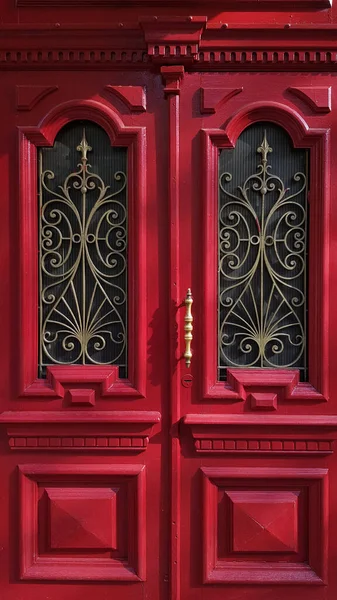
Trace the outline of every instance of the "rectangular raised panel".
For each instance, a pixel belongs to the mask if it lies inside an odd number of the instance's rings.
[[[20,465],[20,579],[54,580],[119,581],[142,581],[145,577],[145,467],[141,465],[49,465]]]
[[[266,410],[270,411],[277,410],[277,395],[268,393],[255,393],[250,395],[250,406],[252,410]]]
[[[225,494],[229,498],[232,515],[231,548],[234,553],[267,553],[274,552],[283,553],[296,552],[298,548],[298,505],[299,491],[284,492],[276,491],[230,491]]]
[[[48,499],[50,526],[50,546],[52,550],[70,549],[74,550],[103,549],[115,550],[117,546],[117,528],[116,497],[119,489],[69,487],[65,488],[46,488],[45,492]]]
[[[273,468],[218,468],[202,468],[204,499],[203,513],[204,535],[203,541],[204,583],[229,584],[271,584],[324,584],[326,575],[327,555],[327,522],[328,518],[327,491],[327,469]]]

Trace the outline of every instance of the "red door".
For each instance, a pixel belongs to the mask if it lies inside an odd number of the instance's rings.
[[[1,471],[4,483],[2,510],[9,516],[2,519],[2,596],[8,598],[92,596],[109,599],[111,593],[132,599],[168,597],[168,474],[164,467],[168,462],[168,382],[167,317],[168,311],[167,274],[166,144],[158,145],[156,123],[161,125],[163,141],[166,137],[167,110],[163,97],[161,77],[141,72],[122,75],[110,73],[55,73],[46,73],[4,73],[9,92],[4,101],[4,155],[10,160],[18,159],[20,174],[11,216],[9,197],[4,210],[6,225],[2,235],[4,290],[3,334],[8,342],[16,329],[18,342],[11,358],[7,350],[3,372],[2,417],[7,433],[4,441]],[[16,86],[16,107],[10,102]]]
[[[2,332],[0,391],[2,436],[1,453],[0,587],[4,600],[49,600],[114,596],[127,600],[284,599],[334,600],[337,589],[335,570],[336,497],[334,444],[337,422],[333,393],[335,381],[334,290],[334,203],[329,200],[333,179],[335,57],[333,14],[325,0],[314,2],[310,19],[316,27],[303,26],[303,14],[275,13],[271,0],[253,13],[220,13],[215,2],[208,17],[188,16],[188,1],[152,16],[151,2],[128,2],[128,15],[120,2],[72,3],[22,0],[7,4],[0,35],[1,99],[0,173],[1,182],[0,260]]]
[[[291,82],[288,74],[260,74],[258,87],[255,74],[187,74],[182,82],[180,100],[181,120],[184,124],[195,109],[180,145],[181,165],[179,275],[181,296],[191,287],[193,304],[187,294],[186,311],[180,310],[179,330],[185,329],[187,363],[191,360],[190,372],[182,362],[176,389],[182,421],[180,436],[182,454],[177,454],[176,466],[180,479],[181,519],[181,597],[206,598],[258,598],[334,597],[334,577],[330,570],[328,533],[330,529],[330,561],[334,555],[333,526],[333,484],[331,478],[334,466],[332,442],[337,419],[329,412],[328,391],[333,373],[328,370],[328,282],[328,190],[322,183],[327,175],[328,138],[327,130],[332,121],[317,129],[317,118],[303,119],[299,108],[285,92]],[[296,75],[296,87],[303,90],[308,78]],[[319,83],[329,88],[329,76],[323,76]]]

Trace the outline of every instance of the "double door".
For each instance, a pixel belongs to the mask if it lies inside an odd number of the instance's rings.
[[[335,496],[333,443],[337,421],[334,404],[334,314],[329,312],[329,287],[334,277],[334,261],[327,263],[334,239],[334,206],[330,206],[327,161],[330,150],[328,132],[334,126],[330,113],[309,112],[304,98],[288,92],[289,75],[192,73],[171,65],[160,72],[55,72],[48,82],[47,73],[3,73],[1,156],[2,198],[1,240],[2,316],[1,420],[3,428],[1,466],[1,589],[4,600],[89,597],[161,600],[261,598],[326,600],[334,598],[337,584],[334,575]],[[330,75],[320,75],[320,86],[331,86]],[[11,102],[14,85],[17,89],[17,106]]]

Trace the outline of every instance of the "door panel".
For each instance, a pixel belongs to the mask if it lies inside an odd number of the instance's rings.
[[[17,86],[19,112],[4,99],[3,112],[6,116],[1,143],[3,161],[17,166],[4,171],[4,216],[1,244],[3,281],[8,281],[5,303],[11,298],[12,308],[4,307],[11,324],[3,329],[5,351],[1,376],[1,418],[5,431],[1,472],[4,481],[2,511],[11,513],[1,524],[1,546],[6,549],[6,558],[2,563],[1,588],[4,599],[23,597],[49,598],[99,595],[106,599],[113,593],[129,599],[167,597],[168,541],[168,474],[161,474],[161,463],[168,460],[168,433],[160,428],[168,412],[166,332],[160,325],[168,308],[167,284],[163,274],[167,272],[167,225],[164,178],[167,146],[158,144],[157,123],[161,126],[161,139],[166,138],[166,107],[163,99],[161,77],[142,73],[120,76],[113,74],[54,74],[52,79],[45,73],[16,74],[7,73],[3,79],[10,96]],[[127,262],[127,324],[128,373],[120,372],[113,348],[121,339],[116,323],[123,292],[121,281],[114,272],[125,258]],[[125,183],[114,160],[114,147],[127,154],[126,172],[127,226],[121,231],[119,185]],[[102,136],[112,148],[104,155],[95,152]],[[56,138],[61,157],[56,162],[46,158],[54,148]],[[101,354],[106,334],[113,343],[108,353]],[[39,152],[45,148],[39,189]],[[80,123],[73,133],[60,137],[73,122]],[[42,363],[48,363],[39,372],[39,344],[43,346]],[[56,354],[52,345],[59,335],[61,345]],[[39,337],[39,301],[43,312]],[[109,329],[110,315],[114,315],[113,330]],[[127,254],[121,255],[127,236]],[[90,271],[96,283],[85,279]],[[112,293],[109,278],[117,282]]]
[[[181,595],[195,598],[238,598],[243,594],[249,598],[294,598],[303,595],[311,599],[328,598],[325,584],[329,581],[331,598],[334,584],[328,557],[329,485],[334,468],[333,443],[336,418],[331,415],[333,398],[329,394],[333,381],[333,373],[328,379],[328,245],[326,236],[329,211],[328,175],[325,158],[329,155],[328,131],[332,123],[330,115],[321,118],[307,113],[288,91],[294,83],[288,74],[260,74],[258,86],[255,74],[186,74],[181,86],[181,121],[187,124],[180,149],[185,177],[181,177],[181,220],[190,225],[181,229],[179,270],[182,295],[191,287],[193,299],[192,359],[190,368],[180,361],[181,441],[181,497],[190,499],[182,506]],[[268,203],[268,192],[273,196],[272,175],[280,176],[276,141],[268,146],[264,134],[254,149],[247,146],[248,138],[239,135],[255,122],[268,131],[269,125],[282,127],[290,137],[292,147],[309,152],[308,173],[308,252],[306,257],[308,273],[307,301],[308,305],[308,377],[306,382],[296,368],[242,368],[228,362],[225,377],[218,373],[218,282],[219,260],[229,260],[233,273],[243,259],[234,251],[244,242],[244,256],[248,263],[247,272],[252,273],[257,258],[248,259],[248,242],[259,244],[268,268],[261,276],[274,276],[278,267],[268,262],[268,240],[275,245],[280,243],[269,238],[259,211]],[[262,324],[282,307],[282,300],[272,308],[274,300],[262,302],[259,288],[255,295],[251,289],[249,307],[234,310],[230,325],[239,337],[238,323],[246,330],[246,348],[237,341],[236,358],[245,361],[244,351],[254,343],[265,343],[256,320],[261,307]],[[299,180],[298,169],[283,188],[279,177],[271,211],[277,202],[291,202],[300,188],[288,189]],[[178,314],[182,343],[189,328],[188,309],[186,305]],[[227,221],[220,214],[226,184],[230,184]],[[246,164],[235,163],[233,149],[239,144],[247,154]],[[232,296],[234,276],[228,284],[228,307],[236,306]],[[237,268],[239,275],[251,286],[245,270]],[[249,219],[244,211],[249,212],[256,239],[249,231]],[[302,87],[306,80],[296,75],[296,86]],[[328,75],[321,84],[328,87],[331,81]],[[286,250],[295,259],[294,246]],[[283,278],[278,276],[275,285],[280,286]],[[274,348],[269,358],[275,357],[278,349]],[[249,159],[253,170],[247,173]],[[223,332],[229,335],[228,323]]]

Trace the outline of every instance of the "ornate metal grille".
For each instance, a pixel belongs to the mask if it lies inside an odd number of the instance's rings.
[[[303,381],[307,378],[306,350],[307,230],[308,215],[307,200],[307,151],[293,148],[290,138],[282,128],[268,123],[260,123],[247,128],[239,138],[235,149],[220,151],[219,164],[219,229],[218,310],[218,376],[220,380],[226,379],[226,367],[283,367],[300,368]]]
[[[119,366],[120,377],[127,377],[127,148],[112,147],[106,133],[94,123],[75,121],[60,131],[52,148],[41,148],[39,158],[39,261],[40,283],[39,305],[40,317],[40,343],[39,376],[44,377],[46,364],[114,364]]]

